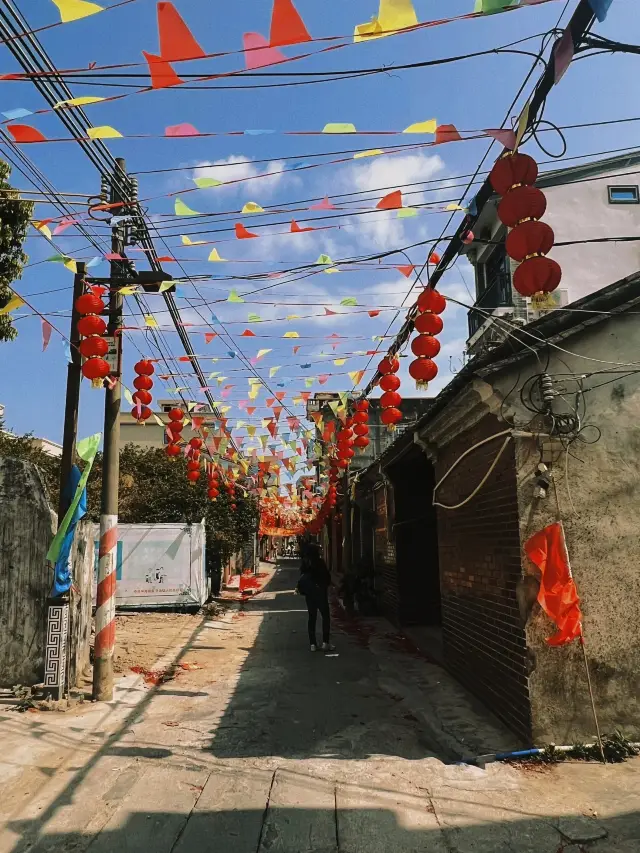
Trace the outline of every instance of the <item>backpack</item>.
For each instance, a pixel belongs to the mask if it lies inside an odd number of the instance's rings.
[[[300,575],[296,588],[296,593],[305,596],[313,595],[316,590],[315,584],[311,575],[305,572]]]

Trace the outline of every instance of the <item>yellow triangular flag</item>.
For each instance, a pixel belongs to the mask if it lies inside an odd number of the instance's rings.
[[[366,151],[356,152],[353,156],[354,159],[366,158],[381,155],[385,152],[381,149],[371,149]]]
[[[174,205],[175,214],[179,216],[191,216],[200,215],[198,212],[188,207],[180,198],[176,198]]]
[[[5,315],[12,311],[17,309],[21,307],[25,304],[24,300],[20,297],[18,295],[14,294],[10,299],[4,306],[0,308],[0,315]]]
[[[144,315],[145,325],[149,328],[158,328],[158,324],[156,319],[151,315]]]
[[[103,7],[87,0],[53,0],[60,13],[62,23],[74,21],[97,13],[103,11]]]
[[[229,294],[227,301],[233,303],[244,303],[244,299],[238,295],[235,289],[232,289]]]
[[[173,281],[165,281],[160,284],[159,288],[159,292],[161,293],[166,291],[175,286],[175,282]]]
[[[199,177],[192,179],[198,188],[211,188],[219,186],[223,184],[223,182],[213,178],[209,177]]]
[[[339,358],[334,360],[334,364],[338,366],[341,366],[345,364],[347,360],[346,358]]]
[[[414,123],[407,127],[403,132],[409,134],[423,134],[421,133],[435,134],[437,127],[437,121],[434,119],[424,121],[415,123]]]
[[[378,19],[374,17],[371,22],[369,22],[356,26],[354,32],[354,42],[356,43],[367,40],[381,37],[382,33],[382,28]]]
[[[362,370],[358,371],[349,372],[348,374],[355,387],[359,385],[363,377],[365,371]]]
[[[287,315],[286,318],[289,321],[296,319],[300,319],[300,315],[290,314],[292,315]]]
[[[207,241],[193,241],[186,235],[181,236],[182,245],[187,246],[192,246],[203,245]]]
[[[323,127],[322,133],[335,134],[356,133],[356,128],[354,124],[350,123],[328,123]]]
[[[246,214],[257,213],[264,212],[264,208],[254,202],[247,202],[243,207],[241,213]]]
[[[383,31],[388,32],[392,32],[414,26],[418,25],[418,19],[413,5],[412,0],[380,0],[379,12],[377,18]]]
[[[75,260],[71,259],[64,261],[64,267],[71,271],[72,273],[76,274],[77,272],[77,265]]]
[[[270,349],[263,349],[259,350],[256,356],[256,361],[259,360],[267,354],[273,350]]]
[[[529,99],[523,108],[523,109],[519,118],[516,136],[516,140],[514,148],[514,153],[518,148],[526,131],[529,119],[530,101]]]
[[[301,336],[295,331],[288,331],[283,334],[283,338],[298,338]]]
[[[110,126],[100,126],[98,127],[91,127],[87,129],[87,134],[88,138],[93,140],[98,139],[122,138],[122,134],[117,130]]]
[[[222,262],[226,259],[221,258],[218,252],[217,248],[213,248],[208,256],[208,260],[212,262]]]
[[[139,288],[137,285],[131,285],[127,286],[124,286],[118,290],[118,293],[125,296],[132,295],[137,292],[138,292]]]
[[[49,240],[53,239],[52,238],[52,233],[48,225],[44,223],[38,222],[39,223],[34,223],[34,227]]]
[[[282,366],[274,366],[269,369],[269,378],[273,378],[276,374],[280,368]]]
[[[93,96],[83,96],[61,101],[60,101],[54,105],[54,109],[58,109],[64,106],[82,106],[104,101],[105,97]]]

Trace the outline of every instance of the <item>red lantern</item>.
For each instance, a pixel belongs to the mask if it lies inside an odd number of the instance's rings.
[[[361,399],[355,402],[355,410],[358,412],[366,412],[369,408],[369,401],[365,399]]]
[[[546,210],[546,196],[535,186],[520,186],[508,191],[501,200],[497,208],[498,216],[502,223],[509,227],[514,227],[524,219],[541,219]]]
[[[154,374],[155,370],[153,363],[150,360],[144,359],[135,364],[134,371],[139,375],[150,376]]]
[[[513,287],[523,296],[532,296],[536,293],[541,292],[549,293],[556,289],[560,283],[562,276],[561,266],[555,261],[545,256],[538,256],[524,260],[516,270],[513,277]]]
[[[545,255],[553,248],[555,236],[550,226],[543,222],[531,220],[520,223],[507,236],[505,246],[507,254],[516,261],[520,262],[529,256],[540,254]]]
[[[79,318],[77,325],[77,332],[83,336],[102,335],[107,331],[107,324],[101,317],[94,314],[90,314]]]
[[[188,471],[196,471],[200,470],[200,462],[191,460],[187,463],[187,467]]]
[[[143,405],[149,405],[152,400],[152,395],[148,391],[142,390],[138,390],[131,396],[135,403],[139,403]]]
[[[415,329],[421,334],[425,334],[436,335],[442,332],[443,328],[443,322],[440,316],[433,313],[425,312],[418,315],[414,322]]]
[[[378,372],[383,375],[391,374],[397,372],[400,366],[398,358],[394,356],[385,356],[380,362],[378,366]]]
[[[76,311],[82,315],[98,315],[105,311],[105,304],[98,294],[92,293],[85,293],[76,300],[75,305]]]
[[[105,379],[109,374],[111,369],[108,363],[103,359],[98,357],[87,360],[82,366],[82,373],[84,377],[94,382]]]
[[[364,424],[357,424],[354,428],[354,432],[357,437],[366,436],[369,434],[369,429],[368,425]]]
[[[144,406],[135,406],[131,411],[132,416],[135,417],[138,423],[142,423],[150,417],[152,413],[148,407]]]
[[[208,488],[208,496],[211,500],[215,500],[219,495],[219,491],[218,490],[214,488],[210,488],[209,490]]]
[[[381,378],[379,385],[383,391],[397,391],[401,384],[399,377],[394,374],[387,374]]]
[[[441,258],[440,257],[436,252],[432,252],[429,256],[428,259],[428,263],[432,264],[437,266],[440,262]]]
[[[179,445],[175,443],[171,443],[165,446],[165,451],[166,455],[170,458],[174,458],[180,455],[181,449]]]
[[[348,441],[353,437],[353,433],[350,428],[346,428],[339,431],[337,437],[338,442]]]
[[[187,473],[187,478],[193,486],[197,482],[200,477],[200,470],[189,470]]]
[[[203,443],[201,439],[197,437],[193,437],[189,440],[189,444],[193,450],[198,450],[202,447]]]
[[[369,438],[363,435],[364,436],[358,436],[355,441],[354,444],[357,448],[362,449],[366,448],[370,444]]]
[[[393,391],[388,391],[381,396],[380,401],[381,406],[385,409],[392,407],[398,407],[402,401],[402,397],[397,392]]]
[[[348,468],[349,466],[349,461],[346,459],[339,459],[337,465],[338,463],[339,468],[344,469]]]
[[[148,376],[144,375],[140,375],[135,378],[133,382],[134,387],[139,390],[150,391],[153,386],[153,380]]]
[[[442,314],[446,307],[446,300],[444,296],[431,287],[426,287],[421,293],[417,302],[417,309],[421,312],[431,312],[437,314]]]
[[[381,419],[382,423],[390,427],[395,426],[402,418],[402,414],[400,410],[396,408],[389,408],[382,411],[381,415]]]
[[[538,167],[536,161],[528,155],[517,152],[500,158],[495,163],[489,177],[492,187],[498,195],[503,196],[515,185],[534,185],[538,176]]]
[[[355,424],[366,424],[368,421],[368,412],[364,411],[357,411],[354,416],[353,420]],[[398,382],[399,383],[398,377],[394,377]],[[388,389],[391,390],[396,390],[394,389]],[[384,378],[389,378],[388,376]],[[381,385],[382,388],[382,382]]]
[[[417,387],[423,389],[427,387],[429,381],[436,377],[438,370],[438,366],[429,358],[418,358],[409,364],[409,372],[411,376],[416,382]]]
[[[107,342],[104,338],[96,336],[92,336],[83,339],[79,345],[80,354],[84,357],[89,359],[97,356],[101,357],[107,354],[109,347]]]
[[[426,357],[431,358],[436,356],[439,352],[441,347],[439,341],[431,335],[425,334],[421,334],[414,338],[411,345],[412,352],[419,357]]]
[[[169,411],[168,415],[171,421],[179,421],[181,422],[184,418],[184,412],[179,408],[174,408]]]

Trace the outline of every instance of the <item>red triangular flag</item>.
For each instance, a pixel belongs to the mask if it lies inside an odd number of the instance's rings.
[[[275,397],[271,397],[266,399],[266,404],[269,408],[270,407],[275,403]]]
[[[181,84],[184,82],[175,72],[169,63],[158,56],[143,51],[143,54],[148,64],[152,88],[157,89],[166,88]]]
[[[318,380],[319,384],[323,385],[328,381],[329,377],[329,375],[326,374],[318,376]]]
[[[256,238],[259,236],[256,234],[248,231],[245,226],[241,223],[235,223],[235,233],[237,239],[243,239]]]
[[[297,346],[293,346],[293,354],[297,354],[300,348],[300,345],[295,345]]]
[[[205,333],[204,338],[205,336],[205,343],[210,343],[217,335],[217,333],[213,332],[209,332],[211,333]]]
[[[395,209],[402,208],[402,192],[399,189],[383,197],[376,206],[377,209]]]
[[[324,309],[325,313],[326,316],[336,315],[338,312],[333,311],[325,307]]]
[[[201,58],[206,55],[195,39],[181,16],[172,3],[168,2],[158,2],[157,8],[160,54],[162,60],[169,62]]]
[[[527,555],[540,571],[542,576],[537,599],[545,613],[557,624],[558,632],[547,640],[547,644],[556,646],[565,644],[581,637],[582,633],[580,602],[576,586],[572,576],[566,545],[562,523],[557,522],[546,527],[528,539],[523,546]]]
[[[251,406],[253,407],[247,407],[246,412],[251,416],[255,412],[257,407]]]
[[[312,39],[294,5],[292,0],[274,0],[270,31],[270,47],[277,47],[311,41]]]
[[[280,401],[282,401],[286,396],[286,392],[284,391],[280,391],[282,392],[275,392],[275,397]]]
[[[454,125],[451,124],[447,125],[442,125],[437,127],[435,137],[435,144],[437,144],[449,142],[462,141],[462,138]]]
[[[402,265],[395,268],[408,279],[413,273],[415,269],[415,265]]]
[[[273,408],[273,412],[276,419],[277,420],[278,420],[283,410],[283,406],[274,406]]]
[[[256,336],[254,332],[253,332],[249,329],[245,329],[241,335],[241,336],[245,337],[249,337]]]
[[[373,311],[368,311],[368,315],[373,318],[374,317],[378,316],[380,312],[379,310],[371,310]]]
[[[315,230],[315,229],[311,227],[307,227],[301,228],[298,224],[294,219],[292,219],[290,229],[290,233],[300,233],[307,232]]]
[[[5,127],[11,134],[15,142],[22,143],[33,143],[46,141],[46,137],[38,130],[28,125],[16,124],[10,124]]]

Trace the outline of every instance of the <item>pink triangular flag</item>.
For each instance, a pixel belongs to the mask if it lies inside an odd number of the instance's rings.
[[[328,197],[324,196],[326,197],[320,202],[313,205],[308,209],[312,210],[331,210],[338,209],[329,201]]]
[[[52,330],[52,326],[49,322],[42,318],[42,349],[43,353],[46,350],[50,340]]]
[[[191,123],[182,123],[176,125],[165,127],[165,137],[174,137],[197,136],[201,134]]]
[[[251,32],[243,33],[243,44],[246,70],[252,70],[280,63],[286,61],[286,57],[280,51],[275,48],[270,47],[268,40],[259,33]]]
[[[514,150],[516,143],[516,135],[513,130],[505,129],[485,129],[486,135],[492,137],[506,148],[510,150]]]

